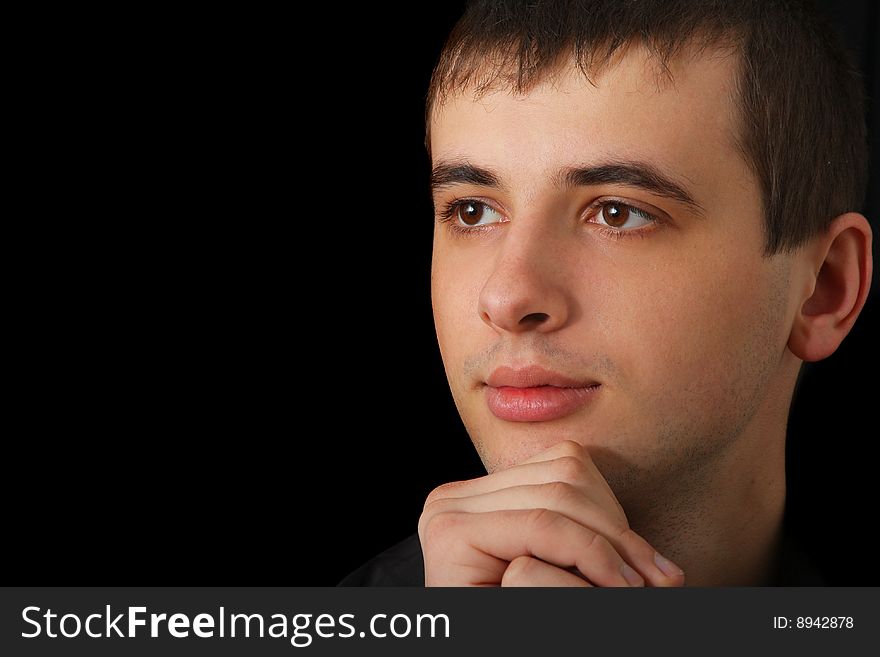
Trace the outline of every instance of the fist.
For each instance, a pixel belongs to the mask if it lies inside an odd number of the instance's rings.
[[[685,573],[658,554],[646,541],[631,529],[623,509],[584,447],[573,441],[564,441],[518,465],[473,480],[447,483],[430,492],[419,520],[418,533],[425,559],[425,586],[683,586]]]

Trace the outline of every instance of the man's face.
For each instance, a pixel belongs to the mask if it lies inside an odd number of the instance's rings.
[[[466,200],[448,221],[435,223],[431,295],[440,350],[456,406],[488,472],[510,466],[566,438],[585,444],[617,493],[663,483],[709,462],[743,435],[775,421],[788,400],[780,371],[794,311],[788,295],[789,256],[763,257],[762,205],[758,185],[736,147],[737,116],[733,99],[734,59],[712,54],[671,63],[674,84],[662,79],[644,52],[635,48],[591,84],[573,67],[521,97],[503,89],[475,100],[471,93],[459,94],[434,111],[431,127],[432,166],[448,165],[433,195],[438,218],[451,202]],[[507,390],[508,413],[490,406],[489,378],[498,367],[522,368],[535,364],[583,383],[599,383],[580,402],[562,412],[551,404],[547,416],[516,416],[516,391]],[[462,164],[489,171],[497,180],[463,175]],[[645,164],[680,189],[665,189],[643,170]],[[453,231],[451,226],[481,226],[469,235]]]

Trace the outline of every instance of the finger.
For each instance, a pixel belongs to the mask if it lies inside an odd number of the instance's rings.
[[[535,558],[527,556],[520,556],[513,560],[505,571],[501,583],[501,587],[592,587],[592,585],[584,579],[568,571]]]
[[[450,482],[437,487],[427,497],[425,506],[435,499],[439,498],[471,496],[516,485],[560,481],[580,485],[595,498],[620,515],[625,516],[624,512],[612,490],[583,447],[572,441],[562,441],[547,450],[518,465],[470,480]]]
[[[553,444],[548,448],[519,463],[520,464],[527,464],[551,460],[567,456],[573,456],[579,458],[583,458],[586,451],[583,445],[572,440],[563,440]],[[589,459],[589,453],[585,454]]]
[[[586,447],[572,440],[563,440],[543,451],[526,460],[522,464],[538,463],[560,459],[577,459],[583,464],[584,476],[591,482],[601,487],[619,509],[624,512],[613,491],[604,476],[599,470]]]
[[[593,584],[601,586],[630,586],[627,575],[633,580],[632,585],[643,585],[643,580],[628,566],[605,537],[558,513],[545,509],[505,510],[482,513],[450,512],[435,515],[425,526],[424,533],[427,544],[454,546],[464,540],[473,549],[470,554],[463,554],[460,546],[456,546],[455,564],[472,568],[486,567],[486,555],[509,562],[520,556],[530,555],[562,568],[574,566]]]
[[[434,501],[426,510],[426,521],[434,514],[452,512],[482,513],[504,510],[524,510],[542,508],[554,511],[604,536],[625,561],[635,569],[651,586],[660,587],[681,586],[683,576],[669,575],[659,568],[655,559],[656,552],[647,541],[630,529],[628,525],[609,515],[604,509],[588,498],[576,487],[556,481],[543,484],[516,486],[465,498],[449,498]]]
[[[550,459],[521,464],[473,479],[446,483],[435,488],[426,499],[425,507],[435,499],[467,497],[517,485],[545,483],[555,481],[561,481],[581,486],[586,490],[598,488],[598,498],[613,501],[613,508],[618,509],[619,505],[607,483],[592,463],[569,454],[555,459]]]
[[[627,529],[610,542],[626,561],[634,566],[651,587],[680,587],[685,585],[685,574],[683,570],[657,552],[646,540],[631,529]],[[662,562],[663,568],[659,567]]]
[[[455,511],[473,513],[481,513],[504,510],[523,510],[544,508],[557,512],[611,540],[623,534],[628,528],[625,520],[610,516],[605,509],[592,500],[578,487],[567,483],[553,480],[546,483],[519,485],[470,496],[436,499],[426,506],[424,513],[426,523],[435,514]]]
[[[601,531],[628,563],[633,564],[650,585],[660,587],[684,586],[685,576],[683,570],[658,553],[646,540],[630,529],[620,534],[615,532],[608,526],[594,527]],[[607,495],[605,507],[610,511],[612,504],[622,517],[626,517],[622,506],[605,478],[598,469],[587,448],[576,441],[564,440],[522,462],[524,466],[541,463],[551,463],[553,468],[559,470],[571,469],[569,459],[575,459],[583,464],[584,476],[593,485],[597,484]],[[658,562],[664,564],[663,570],[659,567]],[[518,476],[520,472],[511,473]],[[590,492],[595,493],[595,487]]]

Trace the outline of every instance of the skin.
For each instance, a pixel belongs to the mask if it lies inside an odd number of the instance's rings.
[[[457,408],[488,475],[439,487],[428,496],[419,524],[427,585],[655,586],[764,584],[778,543],[785,498],[784,444],[788,410],[800,363],[830,356],[850,330],[866,300],[871,276],[871,229],[863,216],[851,212],[835,218],[829,230],[792,253],[765,257],[760,186],[736,147],[737,117],[732,99],[737,60],[720,52],[683,55],[670,64],[673,83],[661,78],[647,52],[632,46],[590,83],[569,62],[523,95],[500,88],[478,98],[467,89],[435,108],[430,123],[432,162],[466,162],[495,172],[500,187],[461,182],[436,189],[432,284],[434,319],[445,370]],[[567,417],[538,422],[511,422],[494,417],[485,401],[486,380],[496,367],[531,364],[602,384],[593,401]],[[575,187],[558,185],[557,171],[612,160],[645,160],[686,189],[702,209],[620,182]],[[614,232],[595,203],[614,198],[662,218],[642,229],[638,215]],[[450,225],[467,226],[458,215],[443,223],[442,210],[461,198],[482,202],[484,230],[461,236]]]

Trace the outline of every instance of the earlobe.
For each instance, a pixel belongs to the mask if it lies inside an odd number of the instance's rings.
[[[872,232],[867,220],[862,214],[848,213],[836,218],[823,236],[819,237],[818,256],[812,263],[811,275],[815,275],[815,282],[798,310],[789,340],[789,348],[796,357],[809,362],[824,359],[834,353],[853,326],[866,301],[870,287],[872,272],[872,256],[871,252]]]

